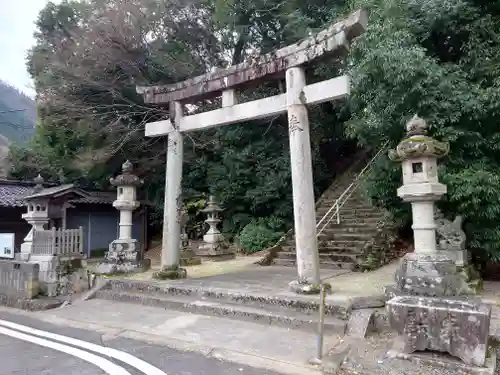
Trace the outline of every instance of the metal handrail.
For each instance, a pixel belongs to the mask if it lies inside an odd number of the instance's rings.
[[[337,224],[340,224],[340,209],[350,197],[359,185],[360,178],[363,177],[366,172],[369,171],[375,162],[383,152],[385,152],[389,142],[387,140],[380,149],[370,161],[366,165],[356,177],[354,181],[349,185],[331,207],[317,224],[316,227],[317,228],[326,220],[327,220],[323,225],[317,233],[318,237],[323,231],[330,223],[336,215]]]

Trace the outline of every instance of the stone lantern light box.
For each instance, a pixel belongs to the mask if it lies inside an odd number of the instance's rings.
[[[449,144],[437,141],[431,137],[427,136],[428,124],[422,119],[416,116],[408,122],[406,129],[408,137],[397,146],[396,150],[391,151],[390,158],[402,162],[403,185],[398,190],[398,195],[405,201],[413,201],[420,196],[427,199],[431,196],[441,197],[447,192],[446,185],[439,183],[437,169],[437,160],[449,153]]]

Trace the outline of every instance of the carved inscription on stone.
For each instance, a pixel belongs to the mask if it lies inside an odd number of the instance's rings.
[[[451,299],[410,296],[401,296],[391,299],[387,304],[387,308],[391,327],[397,331],[404,343],[403,351],[408,354],[417,351],[423,351],[428,350],[446,352],[461,359],[465,364],[477,366],[484,366],[487,354],[491,307],[482,303]]]
[[[296,131],[303,131],[303,129],[300,125],[300,121],[298,120],[297,116],[293,115],[291,115],[289,119],[289,133],[293,133]]]
[[[168,137],[167,145],[167,149],[176,152],[176,148],[177,142],[170,137]]]

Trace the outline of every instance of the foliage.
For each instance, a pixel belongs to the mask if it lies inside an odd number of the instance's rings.
[[[364,5],[371,10],[370,26],[366,35],[358,40],[350,57],[353,86],[350,103],[351,117],[347,129],[350,136],[358,139],[361,145],[380,145],[388,139],[393,147],[404,137],[404,124],[415,113],[429,121],[432,136],[451,143],[450,155],[440,162],[439,175],[448,188],[448,193],[439,207],[449,216],[463,215],[466,221],[465,227],[469,246],[475,256],[500,259],[500,230],[497,224],[500,220],[500,186],[498,177],[500,173],[499,133],[497,123],[500,107],[500,81],[498,77],[500,66],[500,22],[498,1],[454,0],[445,1],[431,0],[392,1],[362,0],[352,2],[353,7]],[[379,162],[372,171],[371,182],[368,186],[369,194],[375,202],[391,209],[409,222],[409,212],[393,194],[401,182],[400,166],[385,159]]]
[[[253,220],[243,228],[238,237],[239,246],[246,252],[251,253],[262,250],[276,243],[284,233],[283,229],[285,224],[282,219],[275,217],[270,217],[268,218],[261,218]]]
[[[344,133],[364,147],[377,149],[387,141],[393,147],[404,138],[404,123],[416,113],[428,120],[432,137],[451,142],[450,155],[441,162],[439,173],[449,192],[439,206],[447,216],[464,215],[470,248],[477,257],[500,258],[500,230],[496,224],[500,219],[500,135],[496,121],[500,112],[500,5],[499,1],[467,0],[342,0],[312,1],[258,0],[253,2],[234,0],[206,0],[199,2],[155,0],[105,0],[67,1],[57,4],[50,3],[41,11],[38,23],[37,42],[28,59],[28,66],[36,84],[40,118],[35,137],[26,148],[13,150],[13,176],[32,177],[39,171],[53,179],[65,179],[84,185],[106,187],[108,177],[116,173],[126,157],[138,165],[148,198],[161,210],[163,203],[165,140],[143,138],[144,123],[168,117],[168,109],[145,105],[135,90],[136,84],[172,83],[213,69],[252,59],[254,54],[269,51],[297,41],[352,10],[364,7],[370,12],[369,30],[353,44],[346,65],[324,62],[308,72],[308,81],[313,82],[347,72],[353,77],[350,101],[324,104],[309,110],[315,184],[317,195],[330,183],[335,171],[335,162],[349,146]],[[279,217],[289,228],[292,218],[291,190],[286,118],[280,117],[204,131],[185,136],[184,183],[185,200],[214,193],[225,208],[223,232],[258,239],[277,232],[257,223],[256,217]],[[410,222],[409,207],[394,196],[401,179],[400,166],[383,157],[375,166],[365,185],[373,202],[391,210],[400,222]],[[283,81],[276,80],[239,93],[244,101],[283,92]],[[197,102],[193,111],[202,111],[220,104],[217,99]],[[253,249],[266,241],[251,239],[246,246]]]
[[[58,4],[50,3],[41,11],[37,24],[36,45],[28,56],[28,68],[35,81],[40,117],[35,137],[26,148],[12,151],[12,177],[32,178],[40,172],[47,179],[74,182],[85,187],[108,188],[108,178],[117,173],[124,159],[130,159],[138,168],[137,172],[146,182],[143,190],[158,210],[152,215],[156,223],[161,222],[164,195],[166,139],[147,139],[143,137],[144,124],[168,117],[168,108],[145,105],[135,89],[136,85],[165,84],[176,82],[212,69],[251,59],[255,53],[266,52],[294,42],[330,21],[332,8],[338,9],[343,3],[324,4],[314,1],[307,5],[302,2],[281,0],[246,2],[235,0],[207,0],[200,2],[156,0],[88,0],[66,0]],[[291,182],[288,147],[288,126],[285,115],[274,118],[189,134],[185,138],[183,189],[185,202],[203,195],[214,194],[225,208],[223,230],[230,238],[256,217],[278,216],[290,226],[292,218]],[[335,149],[342,134],[345,114],[341,106],[327,103],[310,111],[311,138],[317,195],[330,183],[334,170],[331,160],[336,158],[335,154],[325,155],[325,148]],[[272,81],[256,89],[240,92],[242,101],[278,94],[283,90],[283,81]],[[339,69],[335,66],[311,72],[313,80],[329,77]],[[197,102],[194,111],[200,111],[220,105],[216,99]],[[202,224],[202,218],[195,213],[194,226]]]

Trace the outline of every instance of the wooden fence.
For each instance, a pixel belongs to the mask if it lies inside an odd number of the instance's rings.
[[[71,256],[79,256],[83,255],[83,228],[81,227],[78,229],[59,229],[53,228],[49,230],[34,231],[33,238],[33,246],[32,255],[48,255]]]

